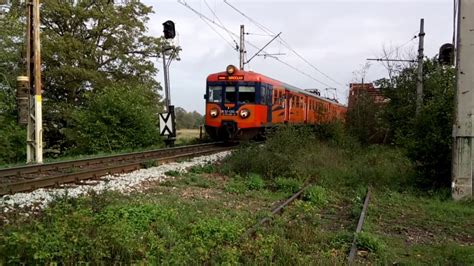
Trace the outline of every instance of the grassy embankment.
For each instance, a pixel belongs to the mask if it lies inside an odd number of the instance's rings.
[[[125,195],[109,193],[76,199],[62,198],[41,213],[35,214],[33,218],[11,214],[7,215],[8,223],[4,222],[0,246],[1,262],[43,262],[60,261],[68,263],[83,261],[93,262],[108,261],[184,264],[199,263],[294,264],[308,264],[345,263],[367,186],[372,185],[374,191],[363,232],[358,237],[359,261],[382,263],[474,264],[474,202],[454,202],[437,193],[429,194],[416,191],[410,181],[414,173],[411,163],[398,150],[382,147],[361,148],[343,136],[331,136],[331,141],[320,141],[313,133],[287,128],[270,138],[264,146],[249,146],[241,149],[219,165],[194,168],[188,174],[167,173],[175,179],[151,187],[144,193]],[[298,190],[306,182],[314,183],[304,195],[268,224],[258,229],[254,235],[246,236],[244,232],[270,211],[276,204]],[[316,135],[326,137],[324,130]]]

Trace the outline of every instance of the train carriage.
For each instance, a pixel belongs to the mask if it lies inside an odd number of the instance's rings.
[[[209,75],[207,79],[205,99],[206,99],[205,129],[212,139],[251,139],[263,133],[265,129],[280,124],[315,124],[328,122],[337,119],[344,119],[347,108],[336,102],[319,96],[313,93],[303,90],[251,71],[238,70],[235,66],[229,65],[225,71]]]

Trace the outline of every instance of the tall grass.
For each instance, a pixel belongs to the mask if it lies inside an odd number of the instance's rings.
[[[243,175],[251,173],[258,173],[266,179],[273,180],[281,177],[302,180],[314,177],[318,182],[327,186],[335,186],[372,185],[380,187],[402,188],[409,183],[414,173],[412,164],[399,149],[388,147],[378,146],[362,147],[353,139],[341,133],[341,129],[333,125],[327,125],[318,128],[300,127],[300,128],[288,126],[278,128],[268,138],[267,142],[263,145],[246,146],[233,153],[224,163],[223,171]]]

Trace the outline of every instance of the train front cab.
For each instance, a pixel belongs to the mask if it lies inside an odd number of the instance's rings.
[[[249,72],[237,71],[231,75],[224,72],[216,75],[212,75],[208,78],[205,98],[206,100],[206,118],[205,127],[209,136],[214,139],[222,139],[226,140],[233,139],[250,139],[254,138],[261,133],[271,119],[271,105],[272,97],[271,86],[263,83],[253,78],[246,78],[246,75],[250,76]]]

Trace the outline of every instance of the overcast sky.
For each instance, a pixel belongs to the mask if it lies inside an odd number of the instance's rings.
[[[453,0],[378,0],[366,1],[348,0],[344,1],[334,0],[293,1],[289,0],[261,0],[247,1],[229,0],[227,1],[252,19],[275,33],[282,32],[281,36],[291,48],[313,65],[311,66],[297,56],[278,41],[273,42],[264,50],[268,53],[283,53],[277,57],[291,67],[270,58],[257,56],[246,66],[247,70],[255,71],[300,88],[318,88],[325,94],[334,95],[333,91],[324,89],[328,87],[337,88],[337,97],[342,103],[347,103],[348,84],[361,78],[353,72],[360,70],[368,58],[380,57],[384,46],[392,50],[400,46],[405,56],[417,54],[418,39],[410,40],[418,33],[420,18],[425,18],[425,56],[432,57],[436,55],[441,45],[452,40]],[[198,16],[175,0],[143,0],[145,4],[153,6],[155,13],[151,17],[149,24],[150,33],[155,36],[162,36],[162,23],[168,19],[175,22],[178,35],[176,39],[183,50],[180,55],[181,61],[171,63],[170,72],[172,104],[182,107],[189,111],[204,112],[205,78],[211,73],[223,71],[228,64],[239,65],[238,54],[229,43],[239,40],[211,23],[215,31]],[[260,48],[273,38],[251,21],[238,13],[221,0],[186,0],[187,4],[217,23],[221,24],[238,36],[241,24],[245,25],[246,39]],[[365,80],[369,82],[388,75],[385,69],[379,62],[372,62],[367,71]],[[249,44],[246,44],[248,59],[258,51]],[[157,61],[160,72],[157,80],[163,81],[162,62]],[[293,68],[312,76],[304,75]],[[317,71],[314,67],[320,70],[323,74]]]

